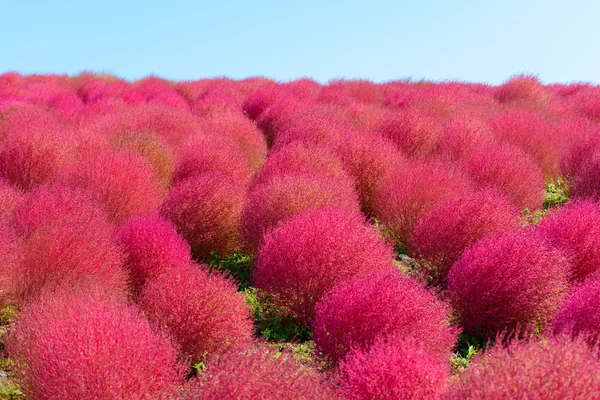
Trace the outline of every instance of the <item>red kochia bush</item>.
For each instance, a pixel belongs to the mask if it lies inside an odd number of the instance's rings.
[[[444,157],[452,161],[461,160],[478,146],[493,140],[493,135],[490,127],[475,112],[463,111],[451,116],[445,123],[442,130],[438,146],[438,152]]]
[[[548,99],[550,95],[539,81],[537,77],[530,75],[515,75],[501,85],[497,87],[494,96],[500,103],[507,103],[513,101],[523,101],[540,102]]]
[[[305,210],[312,210],[324,207],[336,207],[344,210],[349,213],[360,213],[358,199],[351,181],[339,180],[332,180],[326,177],[315,175],[298,174],[290,175],[274,176],[271,180],[253,187],[249,194],[242,216],[242,229],[246,248],[248,252],[255,252],[262,240],[265,233],[287,219]]]
[[[206,267],[190,263],[175,270],[168,271],[161,275],[149,277],[138,303],[156,329],[166,329],[193,364],[197,363],[216,353],[222,353],[232,346],[248,344],[252,339],[253,326],[250,316],[250,309],[242,294],[236,292],[236,285],[218,273],[209,273]]]
[[[199,400],[220,399],[245,400],[250,399],[273,400],[315,400],[319,399],[326,400],[337,398],[334,389],[319,376],[318,372],[306,367],[301,366],[290,354],[284,353],[279,355],[266,347],[261,346],[254,349],[240,350],[236,349],[225,354],[208,363],[205,373],[191,380],[181,400]]]
[[[529,333],[536,327],[542,327],[553,318],[568,287],[567,281],[570,265],[565,256],[553,247],[540,235],[529,228],[522,231],[509,232],[484,238],[465,251],[460,258],[452,267],[448,276],[448,290],[461,324],[467,334],[482,337],[492,337],[501,332],[512,333],[516,330],[523,334]]]
[[[590,344],[594,345],[598,343],[598,339],[600,335],[600,280],[598,275],[587,280],[582,284],[574,289],[570,295],[565,299],[554,320],[552,325],[554,334],[566,333],[574,336],[581,336]]]
[[[482,187],[489,186],[495,187],[506,195],[521,208],[527,208],[531,211],[538,210],[542,205],[545,196],[544,192],[545,188],[543,173],[530,156],[525,153],[518,147],[505,143],[491,143],[480,146],[464,159],[463,164],[464,169],[475,183]]]
[[[251,173],[250,165],[245,154],[241,150],[238,145],[229,139],[212,135],[196,135],[189,138],[182,147],[178,163],[173,175],[173,181],[175,184],[183,180],[192,176],[207,173],[218,172],[229,177],[233,181],[242,185],[249,184],[251,177]]]
[[[144,217],[139,217],[131,220],[119,227],[116,233],[119,244],[123,247],[126,256],[125,263],[133,288],[137,293],[141,291],[147,279],[165,273],[175,271],[191,262],[191,250],[189,244],[177,233],[176,228],[171,222],[163,219],[155,215]]]
[[[161,214],[175,224],[179,231],[191,246],[194,253],[201,258],[209,257],[212,250],[222,257],[241,249],[240,221],[246,193],[244,186],[230,180],[224,175],[217,173],[206,173],[199,175],[195,175],[180,182],[171,189],[167,198],[161,207]]]
[[[421,346],[403,338],[398,335],[388,337],[378,338],[368,350],[357,348],[350,352],[340,364],[339,368],[340,374],[338,381],[344,397],[349,400],[364,400],[379,399],[383,400],[412,399],[419,400],[438,399],[447,389],[449,378],[448,366],[438,360]]]
[[[565,336],[555,338],[547,338],[540,341],[515,341],[506,347],[498,345],[474,359],[471,365],[455,383],[444,397],[448,399],[497,399],[501,400],[518,399],[598,399],[600,395],[600,364],[596,350],[592,350],[581,340],[572,340]]]
[[[431,263],[430,275],[435,282],[445,282],[448,271],[466,248],[476,242],[485,235],[503,232],[517,228],[519,221],[519,209],[499,192],[493,189],[485,189],[478,191],[456,194],[438,203],[418,221],[409,239],[409,251],[412,255],[424,258]]]
[[[98,290],[92,291],[70,287],[70,291],[46,292],[22,310],[7,339],[7,351],[15,362],[16,377],[26,395],[32,398],[75,399],[124,398],[139,399],[169,399],[173,397],[183,377],[183,368],[178,365],[177,352],[170,342],[154,333],[136,308],[116,301]]]
[[[358,214],[350,214],[344,210],[331,208],[304,212],[297,215],[280,225],[265,236],[263,244],[259,250],[257,262],[253,274],[253,279],[256,286],[271,295],[282,313],[293,318],[303,324],[308,324],[312,320],[317,302],[339,282],[356,275],[388,271],[392,269],[393,252],[391,247]]]
[[[583,163],[580,170],[571,180],[570,193],[572,197],[581,199],[585,198],[596,201],[600,200],[600,151],[596,151],[590,158]]]
[[[158,210],[163,198],[163,186],[154,173],[150,163],[142,155],[127,149],[101,152],[97,155],[81,161],[69,172],[66,179],[75,184],[94,192],[107,211],[112,221],[116,223],[121,223],[133,217],[151,214]]]
[[[0,178],[0,223],[7,221],[11,218],[14,209],[23,197],[23,194],[9,183],[9,182],[2,178]]]
[[[413,158],[421,158],[432,154],[436,149],[441,132],[441,124],[431,115],[417,108],[407,108],[409,109],[392,112],[388,115],[380,128],[383,135],[396,143],[406,156]]]
[[[571,281],[582,281],[594,274],[600,269],[600,206],[596,203],[588,200],[570,201],[570,202],[556,211],[548,214],[541,222],[538,227],[539,232],[565,254],[569,256],[572,264],[570,276]]]
[[[12,297],[15,291],[14,287],[15,283],[12,278],[18,271],[18,267],[20,259],[20,253],[17,238],[13,229],[3,222],[0,222],[0,264],[2,269],[0,273],[0,305],[4,306],[6,304],[14,300]]]
[[[409,236],[413,229],[414,225],[422,215],[438,202],[451,195],[469,189],[471,184],[466,176],[442,163],[438,162],[416,162],[407,163],[393,172],[374,194],[373,203],[374,213],[392,239],[399,244],[406,245]]]
[[[376,274],[356,276],[338,284],[317,304],[313,336],[316,348],[330,360],[337,363],[352,349],[368,349],[378,338],[393,334],[419,343],[438,359],[445,361],[449,358],[457,336],[457,330],[446,323],[450,309],[419,283],[394,271]]]
[[[29,194],[15,210],[14,219],[16,232],[21,238],[22,258],[16,271],[11,276],[15,299],[19,303],[27,300],[44,289],[65,286],[82,285],[86,283],[97,285],[117,295],[126,296],[127,290],[127,278],[122,266],[122,250],[113,240],[111,227],[106,216],[85,193],[66,187],[59,186],[51,187],[42,186]]]

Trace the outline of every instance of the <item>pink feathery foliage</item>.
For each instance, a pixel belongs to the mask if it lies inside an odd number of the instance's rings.
[[[393,334],[419,343],[438,360],[448,361],[458,335],[458,330],[446,322],[451,309],[439,300],[420,283],[403,275],[397,271],[390,270],[378,274],[356,276],[339,283],[318,302],[314,321],[313,339],[317,350],[329,360],[335,363],[339,362],[352,349],[367,349],[379,338]]]
[[[473,244],[486,235],[504,232],[515,229],[519,224],[519,209],[506,197],[494,189],[485,189],[477,191],[455,194],[438,203],[418,220],[408,242],[409,255],[426,259],[430,265],[429,274],[435,283],[444,283],[450,268],[458,259],[466,248]]]
[[[521,399],[578,399],[583,400],[600,398],[600,365],[597,349],[590,349],[581,338],[573,340],[566,336],[561,336],[529,341],[514,340],[507,347],[496,345],[481,355],[476,356],[469,367],[451,387],[444,398],[449,400],[458,399],[496,399],[500,400]]]
[[[579,175],[591,158],[600,151],[600,132],[594,132],[592,131],[573,144],[563,156],[560,163],[560,171],[563,176],[570,180],[572,180]]]
[[[127,86],[122,95],[123,100],[129,104],[135,105],[147,103],[175,110],[180,110],[185,111],[189,110],[189,105],[185,99],[176,92],[172,83],[164,79],[153,76],[150,76],[139,80]]]
[[[208,115],[235,112],[241,112],[241,106],[235,97],[222,93],[217,93],[208,94],[194,101],[191,107],[191,113],[201,118]]]
[[[267,82],[246,98],[242,106],[243,110],[251,120],[257,120],[262,113],[278,101],[290,95],[286,92],[285,87],[274,82]]]
[[[580,336],[586,340],[591,345],[597,345],[600,334],[600,281],[598,275],[587,280],[582,284],[574,288],[572,292],[566,297],[553,321],[552,326],[555,335],[563,333],[569,334],[573,337]]]
[[[291,95],[300,100],[305,101],[315,101],[318,97],[322,87],[323,86],[312,78],[300,78],[281,84],[282,87]]]
[[[373,198],[375,193],[386,179],[398,168],[406,162],[404,157],[394,143],[376,133],[366,135],[359,132],[347,131],[334,143],[334,148],[348,174],[354,179],[356,191],[360,201],[363,212],[368,215],[372,214],[374,209]]]
[[[306,144],[299,142],[294,142],[275,150],[271,151],[266,161],[252,181],[253,186],[264,184],[276,176],[296,174],[304,174],[322,176],[333,180],[350,181],[350,178],[344,168],[344,166],[336,154],[326,146]]]
[[[578,199],[590,199],[596,201],[600,200],[600,150],[597,150],[592,154],[590,158],[585,160],[581,165],[581,167],[577,174],[571,178],[569,190],[572,197]]]
[[[438,202],[453,194],[470,189],[471,183],[468,178],[462,173],[440,162],[416,162],[408,163],[392,172],[373,195],[372,205],[375,215],[383,226],[385,231],[397,244],[406,245],[409,236],[413,229],[414,225],[422,215]]]
[[[155,215],[135,218],[120,226],[115,233],[125,253],[125,261],[124,265],[129,274],[131,284],[136,294],[141,292],[147,279],[154,277],[163,273],[170,273],[177,270],[183,266],[187,266],[191,261],[191,250],[189,244],[177,232],[175,225]]]
[[[383,90],[383,86],[367,80],[359,79],[349,80],[331,81],[328,86],[338,84],[343,87],[345,91],[351,95],[355,99],[362,102],[370,104],[381,104],[384,97]]]
[[[253,186],[250,191],[241,217],[242,232],[246,250],[250,253],[254,253],[259,247],[266,232],[298,213],[307,210],[312,210],[324,207],[337,207],[351,214],[360,214],[360,208],[358,199],[352,180],[333,180],[328,177],[320,175],[296,174],[274,176],[269,181]]]
[[[136,308],[125,303],[117,301],[98,289],[70,288],[56,292],[45,292],[21,311],[7,339],[7,351],[15,362],[15,376],[25,394],[32,398],[75,399],[123,398],[140,399],[172,399],[184,377],[184,368],[178,361],[178,352],[168,340],[155,334]]]
[[[592,86],[579,91],[573,97],[574,102],[576,110],[582,115],[587,118],[595,122],[600,122],[600,88],[597,86]]]
[[[489,186],[494,187],[511,199],[515,204],[522,208],[528,208],[531,212],[541,208],[545,197],[545,186],[543,172],[536,164],[534,160],[519,147],[506,143],[492,142],[478,147],[468,156],[464,159],[462,164],[465,171],[476,184],[481,187]]]
[[[13,228],[2,221],[0,224],[0,262],[2,266],[2,270],[0,273],[0,305],[3,306],[10,303],[15,303],[14,294],[16,291],[15,284],[17,284],[13,278],[18,271],[21,253],[17,237]]]
[[[361,102],[355,101],[346,107],[347,112],[351,116],[354,126],[358,129],[364,132],[380,132],[382,125],[390,111],[386,108],[380,105],[365,104]]]
[[[537,228],[542,235],[552,244],[570,258],[572,266],[570,273],[571,281],[582,281],[600,271],[600,206],[596,203],[589,200],[574,200],[543,218]]]
[[[212,360],[207,365],[206,371],[197,377],[192,379],[183,394],[182,400],[199,400],[220,399],[245,400],[250,399],[273,400],[328,400],[338,398],[333,386],[322,377],[316,370],[303,366],[288,352],[279,353],[265,346],[258,345],[252,349],[235,349]]]
[[[512,77],[501,85],[497,87],[493,97],[501,103],[507,103],[515,101],[542,102],[546,100],[550,97],[550,93],[544,87],[538,79],[538,78],[532,75],[518,75]]]
[[[598,125],[583,117],[579,116],[570,116],[559,119],[556,124],[556,134],[560,141],[560,156],[558,172],[561,176],[568,179],[574,176],[579,170],[583,162],[591,156],[600,146],[600,142],[598,134]]]
[[[359,214],[333,208],[323,208],[301,213],[282,223],[276,228],[265,235],[263,243],[258,252],[256,265],[253,271],[253,281],[256,287],[264,291],[272,297],[282,315],[292,318],[301,324],[310,324],[315,314],[315,307],[321,298],[338,283],[353,276],[393,270],[393,253],[391,245],[379,236],[377,231],[370,227]]]
[[[294,119],[299,110],[309,107],[314,106],[313,103],[305,101],[301,101],[293,97],[283,97],[264,110],[255,121],[258,128],[262,131],[269,146],[273,145],[277,133],[283,129],[288,123]]]
[[[439,140],[437,152],[444,157],[452,161],[460,160],[466,156],[478,146],[489,142],[493,140],[493,135],[491,129],[481,116],[470,110],[466,110],[457,113],[448,118],[445,122]]]
[[[163,274],[149,277],[139,298],[138,303],[153,326],[158,330],[165,329],[193,365],[215,354],[222,353],[234,346],[242,346],[252,341],[253,325],[250,313],[250,308],[242,294],[236,292],[237,288],[234,282],[215,272],[209,273],[207,267],[190,263],[175,270],[168,271]]]
[[[0,177],[0,224],[9,221],[12,217],[14,208],[19,204],[23,197],[23,194],[6,180]]]
[[[66,173],[64,179],[72,184],[82,187],[94,193],[108,213],[111,220],[117,224],[122,223],[133,217],[148,215],[157,211],[164,197],[164,187],[155,174],[150,162],[140,154],[128,149],[120,149],[100,152],[95,156],[82,160],[73,166],[71,170]]]
[[[256,125],[241,112],[224,112],[207,115],[200,119],[199,126],[199,131],[209,135],[220,136],[236,143],[246,156],[252,172],[257,171],[264,162],[266,158],[267,150],[267,144],[263,135]]]
[[[84,102],[88,104],[115,98],[121,98],[123,93],[129,84],[125,81],[114,77],[103,76],[105,77],[96,76],[92,79],[90,79],[83,83],[77,90],[78,94]]]
[[[241,217],[246,195],[245,186],[232,181],[220,173],[205,173],[200,175],[195,175],[176,184],[170,191],[162,206],[161,211],[162,216],[172,221],[191,247],[196,256],[203,259],[209,257],[212,251],[223,257],[241,249]]]
[[[501,113],[488,121],[494,133],[499,140],[505,142],[518,146],[532,157],[547,177],[554,177],[557,175],[560,153],[559,140],[555,127],[543,118],[539,113],[531,111],[525,108],[511,108]]]
[[[438,360],[427,351],[422,345],[416,344],[400,335],[394,335],[389,337],[379,338],[367,350],[360,348],[352,350],[340,363],[339,368],[340,374],[338,382],[345,399],[352,400],[367,400],[376,399],[387,400],[408,399],[421,400],[439,399],[447,389],[450,377],[448,366]]]
[[[531,334],[534,328],[542,328],[555,316],[563,296],[568,290],[568,277],[571,266],[567,258],[560,252],[554,248],[535,230],[527,229],[485,237],[463,252],[462,256],[452,267],[448,275],[448,289],[453,306],[466,333],[483,338],[492,338],[503,331],[509,334],[516,333],[520,335]]]
[[[29,190],[44,182],[54,180],[74,160],[75,146],[72,139],[72,127],[65,121],[53,113],[39,107],[28,106],[11,109],[0,118],[0,176],[8,180],[15,186],[24,190]]]
[[[21,239],[20,245],[22,256],[16,271],[8,271],[15,300],[19,304],[29,300],[43,290],[87,284],[101,286],[104,290],[126,298],[128,291],[128,277],[122,266],[123,258],[123,251],[114,240],[112,227],[109,223],[106,215],[97,207],[92,198],[79,191],[65,187],[48,187],[42,186],[29,194],[14,211],[15,230]]]
[[[251,167],[246,156],[236,143],[225,137],[219,137],[212,135],[203,135],[199,134],[189,138],[183,145],[179,156],[179,160],[173,174],[173,183],[176,184],[190,177],[206,173],[220,173],[237,183],[244,186],[250,183],[252,173],[250,167]]]
[[[392,140],[402,151],[407,157],[414,158],[421,158],[429,156],[436,150],[442,130],[441,123],[429,113],[417,107],[410,108],[390,113],[382,123],[381,132],[384,136]]]

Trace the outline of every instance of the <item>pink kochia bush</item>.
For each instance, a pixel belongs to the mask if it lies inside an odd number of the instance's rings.
[[[147,279],[165,273],[176,271],[183,266],[186,267],[192,261],[190,245],[178,234],[175,226],[169,221],[155,215],[132,219],[117,229],[116,236],[125,253],[125,268],[129,272],[130,282],[134,291],[138,293],[142,290]]]
[[[502,400],[517,399],[547,399],[551,400],[574,399],[583,400],[600,398],[600,363],[597,350],[592,350],[580,339],[572,340],[566,336],[553,337],[528,342],[515,340],[506,347],[497,344],[490,350],[475,358],[472,363],[446,394],[445,399],[498,399]]]
[[[518,147],[507,143],[496,143],[492,142],[478,147],[463,162],[463,168],[474,182],[481,187],[490,186],[494,187],[505,194],[517,205],[522,208],[527,208],[531,211],[538,210],[543,205],[545,184],[543,173],[531,157]]]
[[[509,232],[486,237],[467,249],[452,267],[448,277],[448,289],[453,306],[466,333],[483,338],[490,338],[501,332],[524,334],[532,333],[534,328],[543,328],[555,315],[562,299],[568,288],[568,276],[571,265],[563,254],[554,248],[539,234],[531,229],[527,228],[520,231]]]
[[[125,298],[127,291],[127,276],[122,266],[123,257],[122,250],[114,240],[112,228],[105,213],[101,210],[87,193],[64,186],[48,186],[44,185],[29,193],[15,210],[13,224],[20,239],[22,257],[16,271],[9,271],[13,293],[16,302],[21,303],[36,295],[43,289],[89,284],[101,287],[114,294]]]
[[[339,283],[317,304],[314,325],[313,339],[317,350],[331,361],[337,363],[352,349],[367,349],[379,338],[393,334],[418,343],[437,360],[448,361],[459,330],[448,325],[446,321],[450,313],[450,308],[431,293],[420,283],[395,271],[389,271],[384,273],[357,276]]]
[[[359,348],[352,350],[341,362],[339,366],[340,376],[338,380],[344,398],[350,400],[364,400],[379,399],[383,400],[412,399],[419,400],[438,399],[447,389],[449,378],[449,370],[447,365],[439,361],[420,345],[405,339],[398,334],[377,339],[370,348],[366,350]]]
[[[149,161],[141,155],[128,149],[101,152],[95,156],[83,160],[74,166],[65,177],[67,181],[93,192],[103,205],[111,220],[116,223],[122,223],[133,217],[148,215],[158,210],[163,198],[163,186],[155,174]]]
[[[553,322],[552,326],[555,334],[564,333],[582,337],[589,343],[593,345],[597,344],[600,336],[600,277],[594,277],[587,280],[582,284],[576,287],[564,301]]]
[[[571,280],[580,282],[597,273],[600,268],[600,207],[597,203],[587,200],[573,200],[556,211],[548,214],[541,222],[538,227],[540,233],[565,254],[570,257],[572,268],[570,275]]]
[[[206,173],[193,176],[180,182],[171,189],[167,198],[161,208],[162,216],[170,220],[176,225],[178,230],[191,246],[194,253],[201,258],[209,257],[212,250],[222,257],[241,249],[240,220],[245,198],[245,187],[218,173]]]
[[[596,201],[600,200],[600,151],[596,151],[591,157],[582,163],[580,171],[571,179],[570,193],[573,198],[583,199],[586,198]]]
[[[0,222],[10,220],[14,209],[21,200],[23,196],[23,194],[4,179],[0,178]]]
[[[169,341],[154,333],[147,322],[135,307],[119,302],[98,290],[85,290],[75,287],[57,292],[46,292],[22,310],[7,339],[7,351],[15,362],[15,375],[25,394],[30,398],[79,399],[120,398],[143,399],[169,399],[173,397],[183,377],[183,369],[178,362],[176,350]]]
[[[0,222],[0,263],[3,272],[0,275],[0,305],[5,305],[14,300],[10,297],[14,292],[13,286],[15,283],[13,279],[14,274],[18,269],[19,260],[20,255],[17,238],[13,229],[4,223]]]
[[[408,109],[393,112],[388,115],[380,128],[380,132],[386,137],[392,140],[402,151],[407,157],[414,158],[421,158],[430,155],[436,150],[441,133],[441,124],[430,114],[418,108],[406,108]]]
[[[391,245],[387,243],[366,223],[360,215],[333,208],[324,208],[298,214],[268,233],[259,251],[255,268],[253,272],[253,280],[256,287],[263,290],[272,297],[282,315],[292,318],[301,324],[309,324],[314,316],[315,307],[321,298],[338,283],[353,276],[393,270],[393,254]]]
[[[512,77],[495,89],[494,98],[501,103],[508,103],[514,101],[520,101],[541,102],[545,100],[549,97],[549,93],[543,86],[536,76],[530,75],[517,75]]]
[[[373,200],[374,214],[382,224],[386,232],[397,244],[406,245],[414,226],[420,217],[438,202],[455,193],[459,193],[470,188],[471,183],[465,175],[440,162],[415,162],[407,163],[390,174],[387,180],[383,182],[375,194]]]
[[[250,399],[273,400],[294,400],[298,399],[313,400],[327,400],[337,398],[334,390],[331,385],[323,380],[316,371],[308,367],[301,366],[293,356],[287,353],[279,354],[265,346],[257,346],[250,349],[235,349],[209,362],[206,371],[190,382],[183,395],[181,400],[204,400],[221,399],[244,400]]]
[[[148,278],[138,303],[156,329],[165,329],[193,364],[205,359],[215,354],[221,353],[234,346],[246,345],[251,342],[253,329],[249,306],[242,295],[236,292],[236,285],[218,273],[209,273],[206,266],[189,263],[184,267]]]
[[[479,191],[467,192],[454,195],[438,203],[418,221],[410,237],[409,244],[409,253],[414,256],[424,258],[431,264],[430,273],[432,279],[436,282],[445,282],[448,271],[465,249],[486,235],[508,231],[517,227],[519,222],[519,209],[509,200],[495,189],[484,189]]]
[[[251,253],[255,253],[263,239],[263,235],[281,223],[293,216],[303,211],[317,209],[325,207],[337,207],[351,214],[360,214],[360,208],[358,199],[351,181],[347,179],[334,180],[320,175],[295,174],[275,176],[268,181],[254,186],[250,191],[242,215],[242,229],[246,250]]]

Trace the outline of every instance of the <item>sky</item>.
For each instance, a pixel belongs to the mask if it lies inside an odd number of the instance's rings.
[[[445,1],[440,0],[390,1],[313,1],[154,1],[150,0],[56,1],[0,0],[0,72],[77,74],[83,70],[110,73],[131,81],[153,74],[170,80],[189,80],[223,76],[238,79],[254,76],[263,76],[282,81],[308,77],[324,83],[333,78],[367,79],[379,82],[400,79],[457,80],[498,84],[515,74],[528,73],[536,75],[545,83],[584,81],[600,84],[600,2],[596,0],[565,0]]]

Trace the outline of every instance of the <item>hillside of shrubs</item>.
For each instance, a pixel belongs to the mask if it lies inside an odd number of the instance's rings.
[[[306,78],[283,83],[260,77],[238,80],[220,78],[175,82],[152,76],[131,82],[109,75],[82,73],[77,76],[0,74],[0,399],[351,399],[600,399],[600,87],[585,83],[543,85],[534,75],[517,75],[497,86],[458,82],[334,80],[324,84]]]

